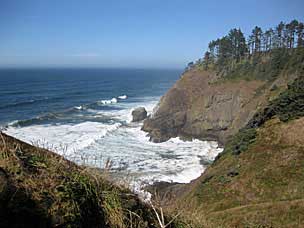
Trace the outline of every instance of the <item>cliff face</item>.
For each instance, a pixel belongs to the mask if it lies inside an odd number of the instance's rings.
[[[143,130],[149,132],[152,141],[157,142],[165,141],[172,137],[180,136],[183,137],[192,137],[202,139],[210,139],[225,143],[228,137],[236,132],[247,123],[250,118],[254,115],[255,111],[266,103],[267,97],[266,93],[271,85],[266,85],[266,81],[260,81],[256,80],[248,81],[241,80],[235,81],[222,81],[213,71],[205,71],[194,69],[183,74],[181,78],[161,99],[155,114],[144,122]]]
[[[178,208],[186,218],[193,222],[193,227],[302,227],[304,219],[304,132],[304,77],[300,76],[266,106],[255,114],[245,127],[227,141],[224,150],[199,178],[181,189],[178,198],[173,200],[170,209]]]
[[[262,53],[240,61],[229,61],[221,65],[217,64],[209,66],[207,71],[203,64],[194,65],[190,70],[186,71],[176,83],[161,99],[157,109],[153,115],[144,122],[143,130],[148,132],[152,141],[157,142],[165,141],[172,137],[178,136],[188,138],[209,139],[216,140],[223,144],[227,142],[228,138],[238,132],[253,116],[257,111],[262,109],[274,98],[299,76],[304,72],[303,64],[304,60],[304,48],[298,48],[294,50],[279,49],[274,50],[269,53]]]

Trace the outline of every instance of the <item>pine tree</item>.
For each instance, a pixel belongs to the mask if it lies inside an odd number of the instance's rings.
[[[241,57],[245,56],[245,54],[247,51],[246,40],[244,36],[244,35],[240,29],[231,29],[228,35],[228,39],[230,40],[231,50],[232,57],[239,61]]]
[[[272,29],[268,29],[264,34],[264,50],[267,51],[271,50],[273,45],[273,39],[274,33]]]
[[[283,48],[283,31],[285,27],[285,24],[283,22],[279,22],[281,23],[276,27],[277,43],[277,47],[281,48],[282,46]]]
[[[289,24],[286,24],[284,33],[285,47],[286,47],[290,49],[294,47],[295,34],[297,26],[298,26],[298,21],[296,20],[291,21]]]
[[[254,53],[257,53],[261,51],[261,43],[262,35],[263,33],[261,28],[257,26],[253,29],[252,33],[254,40]]]
[[[254,50],[254,44],[255,46],[254,41],[254,36],[252,35],[251,34],[248,38],[247,44],[249,52],[249,54],[253,54]]]
[[[230,40],[228,36],[225,36],[219,40],[219,61],[222,62],[231,57],[233,57],[233,53],[231,40]]]
[[[298,47],[304,47],[304,24],[296,20],[292,20],[289,24],[285,24],[281,21],[274,29],[270,28],[263,33],[262,29],[256,25],[251,34],[247,37],[247,40],[241,30],[235,28],[230,30],[226,36],[211,41],[208,46],[209,50],[205,53],[202,59],[201,63],[209,65],[211,62],[219,66],[227,64],[231,67],[242,58],[247,58],[258,53],[269,52],[276,48],[285,48],[292,49]],[[187,67],[191,68],[193,66],[191,64]]]
[[[301,21],[299,24],[298,22],[298,25],[296,29],[297,39],[297,47],[304,47],[304,25]]]
[[[295,44],[294,46],[295,42],[295,35],[297,27],[299,23],[297,20],[292,20],[294,21],[291,21],[289,25],[290,25],[289,27],[290,39],[289,48],[294,48]]]

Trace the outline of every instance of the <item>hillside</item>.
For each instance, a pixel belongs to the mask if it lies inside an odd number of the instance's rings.
[[[228,34],[209,43],[208,48],[203,57],[195,62],[190,62],[181,78],[161,99],[156,110],[150,118],[145,121],[143,130],[148,132],[152,141],[157,142],[162,142],[177,136],[187,139],[195,138],[216,140],[223,144],[252,118],[257,110],[262,110],[267,104],[272,99],[282,91],[296,78],[304,73],[304,41],[303,23],[293,19],[289,24],[281,22],[274,28],[269,28],[263,32],[262,28],[255,26],[250,35],[246,38],[240,29],[231,29]]]
[[[303,34],[299,32],[296,46],[293,26],[298,23],[293,21],[289,24],[280,23],[274,30],[270,29],[263,33],[260,27],[255,27],[251,36],[246,40],[240,29],[232,29],[228,35],[211,42],[203,59],[189,63],[184,73],[176,83],[161,99],[156,110],[144,123],[143,128],[154,142],[161,142],[178,136],[186,140],[196,138],[204,140],[216,140],[224,147],[223,151],[198,179],[187,185],[181,186],[176,185],[164,187],[159,194],[163,195],[170,194],[167,211],[180,211],[190,227],[302,227],[304,222],[304,146],[304,61]]]
[[[288,26],[280,23],[275,34],[268,29],[263,35],[260,27],[255,27],[247,42],[240,29],[232,29],[228,35],[211,42],[203,59],[189,65],[179,80],[161,99],[153,114],[145,120],[142,129],[147,132],[153,142],[159,143],[178,136],[185,140],[199,139],[204,140],[216,140],[224,149],[208,167],[200,177],[188,184],[165,183],[161,182],[146,188],[156,190],[154,197],[166,212],[164,218],[157,217],[153,206],[140,200],[138,196],[123,186],[119,186],[111,182],[107,171],[78,165],[53,152],[30,145],[0,132],[0,227],[79,227],[150,228],[165,227],[170,228],[257,227],[303,227],[304,220],[304,60],[303,23],[292,21]],[[163,220],[169,226],[160,226],[158,220]]]
[[[121,228],[136,227],[140,228],[149,227],[159,227],[157,219],[151,206],[143,202],[133,193],[123,187],[115,185],[106,179],[106,172],[101,171],[79,166],[52,152],[32,146],[6,135],[2,133],[0,135],[0,227],[114,227]],[[178,222],[177,223],[167,227],[176,227]],[[169,217],[164,219],[168,221]]]
[[[300,77],[263,110],[255,115],[248,124],[227,143],[224,151],[206,171],[202,176],[184,188],[184,194],[169,209],[176,207],[180,210],[183,209],[186,218],[193,221],[195,227],[232,227],[301,227],[304,220],[304,144],[304,77]]]

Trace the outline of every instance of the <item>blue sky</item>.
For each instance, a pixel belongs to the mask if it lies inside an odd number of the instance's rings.
[[[216,0],[201,1],[197,0],[110,0],[106,1],[102,0],[0,0],[0,67],[42,67],[46,66],[79,67],[119,67],[182,68],[190,61],[200,58],[205,50],[209,41],[224,35],[232,28],[240,27],[247,35],[256,24],[264,28],[273,27],[281,21],[289,21],[294,18],[304,22],[304,0],[253,0],[249,1],[241,0],[220,1]]]

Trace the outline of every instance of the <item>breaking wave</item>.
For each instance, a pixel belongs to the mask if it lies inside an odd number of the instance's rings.
[[[111,103],[111,109],[94,109],[96,103],[78,106],[60,113],[50,113],[46,115],[27,120],[19,121],[15,121],[8,125],[5,132],[27,142],[39,144],[43,147],[54,150],[63,155],[69,159],[81,164],[85,161],[88,165],[103,168],[109,158],[112,162],[112,171],[117,176],[126,176],[127,173],[135,180],[130,182],[135,184],[142,183],[151,184],[157,181],[161,181],[187,183],[196,178],[202,173],[205,168],[205,164],[211,162],[222,149],[218,148],[217,142],[209,142],[196,140],[185,142],[177,138],[158,144],[150,142],[145,132],[141,131],[142,123],[133,123],[131,113],[133,109],[139,106],[144,106],[150,115],[157,105],[158,98],[153,98],[149,97],[135,102],[123,102]]]

